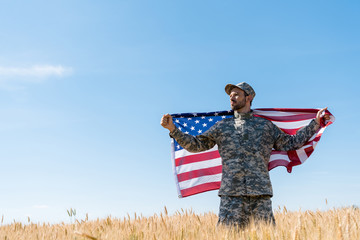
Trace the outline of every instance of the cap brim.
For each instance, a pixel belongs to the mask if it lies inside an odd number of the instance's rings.
[[[227,84],[225,87],[225,91],[229,96],[230,94],[232,89],[234,88],[238,88],[238,86],[231,84]]]

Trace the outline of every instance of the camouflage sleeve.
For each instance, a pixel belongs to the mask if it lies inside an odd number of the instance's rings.
[[[274,146],[275,150],[283,151],[287,151],[299,149],[300,148],[316,133],[320,126],[315,120],[312,120],[308,125],[298,130],[296,134],[294,135],[290,135],[285,133],[276,126],[274,125],[275,132],[274,137]]]
[[[174,131],[170,133],[170,137],[172,137],[185,149],[190,152],[199,152],[203,151],[208,150],[214,147],[216,143],[214,137],[215,125],[213,126],[207,131],[200,135],[194,136],[182,132],[178,129],[176,127]]]

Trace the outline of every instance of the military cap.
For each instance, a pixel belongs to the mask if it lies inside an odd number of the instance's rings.
[[[237,88],[239,88],[245,92],[246,94],[251,95],[254,97],[255,97],[255,92],[253,88],[248,84],[246,82],[243,82],[239,83],[235,85],[231,84],[227,84],[225,87],[225,91],[229,96],[230,94],[232,89],[236,87]]]

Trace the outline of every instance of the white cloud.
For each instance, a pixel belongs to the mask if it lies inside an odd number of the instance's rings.
[[[4,79],[15,78],[20,78],[26,81],[33,81],[36,79],[42,79],[51,77],[55,76],[56,77],[60,77],[71,74],[72,73],[72,69],[68,67],[65,67],[61,65],[33,65],[35,66],[27,67],[1,67],[0,65],[0,78]]]

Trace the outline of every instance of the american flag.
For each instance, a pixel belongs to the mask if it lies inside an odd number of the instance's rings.
[[[191,153],[184,149],[172,138],[171,148],[173,168],[179,197],[185,197],[207,191],[220,189],[222,170],[222,161],[218,151],[217,144],[213,149],[198,153]],[[265,118],[271,121],[283,131],[289,134],[293,135],[301,128],[309,124],[311,120],[315,118],[319,109],[300,109],[278,108],[260,108],[253,110],[255,117],[260,117]],[[321,127],[300,149],[291,151],[277,151],[273,150],[269,161],[268,170],[281,166],[285,166],[290,174],[292,167],[303,163],[307,160],[314,150],[321,137],[326,127],[333,123],[335,119],[330,112],[326,110],[326,114],[330,114],[330,120],[321,123]],[[176,127],[183,132],[195,136],[203,133],[217,122],[227,118],[233,117],[233,111],[217,111],[219,112],[197,113],[190,113],[172,114],[173,119]]]

